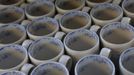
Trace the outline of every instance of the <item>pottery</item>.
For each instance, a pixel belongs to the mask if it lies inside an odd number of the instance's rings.
[[[23,20],[24,20],[25,15],[23,9],[18,7],[12,6],[2,9],[0,9],[0,26],[1,26],[13,23],[19,23]]]
[[[44,18],[41,18],[34,20],[30,23],[29,24],[28,26],[27,24],[27,28],[26,28],[28,36],[29,36],[29,38],[34,40],[43,38],[44,37],[50,37],[51,35],[51,37],[55,35],[56,33],[57,31],[58,33],[59,28],[59,24],[58,23],[55,19],[47,17],[42,17]]]
[[[109,54],[111,50],[107,48],[102,48],[102,52],[101,50],[100,55],[88,55],[80,59],[77,63],[75,67],[75,75],[115,75],[115,67],[111,60],[107,57],[109,57]]]
[[[56,10],[57,8],[58,13],[63,14],[67,13],[71,11],[77,10],[81,10],[85,5],[85,0],[56,0],[55,4]]]
[[[90,27],[91,25],[91,18],[88,14],[88,13],[80,11],[74,11],[67,13],[63,15],[59,21],[60,22],[60,26],[62,30],[63,31],[67,33],[70,32],[81,29],[86,29]]]
[[[35,19],[41,18],[45,16],[51,17],[54,16],[55,12],[55,8],[54,3],[53,3],[49,1],[43,0],[38,0],[40,1],[36,1],[29,4],[25,7],[25,13],[28,19],[32,20]]]
[[[104,4],[100,4],[92,8],[91,12],[90,13],[94,23],[97,25],[99,25],[103,27],[104,26],[108,23],[117,22],[121,20],[123,16],[123,11],[121,7],[119,5],[115,4],[107,3],[102,3]]]

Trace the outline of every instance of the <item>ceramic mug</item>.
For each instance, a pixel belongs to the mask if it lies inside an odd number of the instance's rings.
[[[108,47],[108,48],[112,49],[112,50],[111,54],[112,52],[111,60],[114,62],[117,69],[118,71],[119,66],[119,62],[118,64],[120,54],[126,49],[132,47],[133,47],[134,41],[134,26],[133,28],[130,24],[122,22],[116,22],[108,24],[101,29],[100,34],[101,41],[104,47]]]
[[[86,0],[86,4],[90,7],[93,7],[102,3],[109,3],[113,1],[111,0]]]
[[[71,11],[77,10],[81,10],[85,5],[85,0],[56,0],[55,4],[56,10],[57,8],[58,13],[63,14],[67,13]]]
[[[130,24],[118,22],[113,22],[115,23],[110,23],[103,27],[100,32],[100,37],[104,47],[106,47],[111,48],[114,53],[120,54],[126,49],[132,46],[134,42],[134,26],[133,28]]]
[[[49,37],[45,37],[43,38],[35,41],[29,46],[28,50],[28,54],[33,64],[34,63],[36,65],[38,65],[44,62],[49,61],[57,61],[61,58],[64,53],[64,46],[60,40],[56,38]]]
[[[2,9],[0,9],[0,26],[13,23],[20,23],[24,18],[25,17],[23,9],[19,8],[20,7],[11,6],[10,7]]]
[[[22,4],[24,1],[25,0],[0,0],[0,9],[1,9],[12,6],[15,5],[13,6],[18,6]]]
[[[26,75],[26,74],[20,71],[16,71],[15,70],[11,71],[8,71],[1,74],[0,75]]]
[[[64,65],[57,62],[49,61],[51,62],[46,62],[41,64],[34,69],[30,75],[44,75],[42,74],[49,75],[69,75],[69,73],[67,69]]]
[[[27,18],[31,20],[40,18],[45,16],[52,17],[55,13],[55,7],[53,3],[49,1],[43,0],[40,0],[33,2],[29,4],[25,7],[25,13],[27,17]]]
[[[21,25],[17,24],[10,24],[8,25],[0,26],[0,47],[5,46],[11,44],[21,44],[26,38],[26,32],[25,28]]]
[[[30,58],[30,60],[31,60],[33,64],[38,65],[44,62],[51,61],[57,61],[65,63],[66,61],[66,64],[70,63],[72,59],[68,56],[64,55],[64,46],[60,39],[57,38],[61,36],[58,36],[63,34],[61,33],[56,33],[55,38],[53,37],[45,37],[34,41],[30,43],[26,42],[24,42],[30,44],[28,50],[28,54]],[[27,48],[26,45],[25,47]],[[24,43],[23,45],[25,45]]]
[[[123,16],[123,11],[121,7],[119,5],[107,3],[102,3],[104,4],[100,4],[94,7],[93,8],[90,13],[93,20],[96,25],[104,26],[104,25],[108,23],[120,21]]]
[[[42,17],[44,18],[40,18],[32,21],[27,27],[27,33],[29,37],[29,38],[34,40],[42,38],[46,36],[49,37],[47,36],[51,37],[49,36],[53,36],[57,33],[55,32],[58,32],[59,28],[59,26],[58,22],[54,19],[47,17]]]
[[[101,55],[89,55],[84,57],[77,62],[75,69],[75,75],[115,75],[115,67],[111,60],[107,58],[109,56],[110,50],[111,49],[103,48],[101,53],[99,54]]]
[[[12,70],[19,70],[23,65],[27,63],[28,59],[27,50],[23,47],[19,45],[12,45],[14,44],[6,46],[0,48],[0,73],[6,72]]]
[[[91,18],[88,14],[88,13],[80,11],[73,11],[68,13],[67,13],[63,15],[59,21],[60,22],[60,26],[62,30],[63,31],[67,33],[70,32],[81,29],[89,28],[91,25]]]
[[[132,22],[134,23],[134,10],[133,12],[134,6],[134,1],[132,0],[124,0],[122,4],[122,8],[124,11],[126,15],[127,16],[132,18]]]
[[[100,46],[99,41],[99,37],[95,32],[90,30],[91,31],[84,29],[79,29],[81,30],[74,31],[67,34],[64,39],[64,44],[67,54],[71,56],[73,59],[75,64],[75,62],[76,62],[81,58],[89,54],[94,54],[99,52],[99,44]]]
[[[133,68],[134,62],[134,47],[126,49],[122,54],[121,54],[119,62],[120,66],[120,70],[122,75],[134,75],[134,66]]]

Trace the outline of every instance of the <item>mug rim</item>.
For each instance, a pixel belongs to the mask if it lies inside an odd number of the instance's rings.
[[[6,74],[7,75],[7,73],[18,73],[22,75],[24,75],[26,74],[20,71],[14,70],[10,70],[12,71],[7,71],[2,73],[1,75],[5,75]]]
[[[91,22],[92,22],[90,15],[88,13],[81,11],[71,11],[69,12],[64,14],[59,21],[59,24],[62,30],[66,32],[69,32],[81,29],[87,28],[91,26]],[[71,14],[71,13],[75,13],[79,15],[79,13],[86,15],[87,16],[82,16],[85,17],[88,21],[87,24],[79,28],[73,29],[64,27],[62,23],[63,17],[64,19],[66,15],[67,16]],[[89,19],[87,19],[87,18],[88,18]]]
[[[50,64],[60,65],[60,67],[64,68],[65,72],[66,70],[67,75],[69,75],[69,73],[68,69],[65,67],[66,66],[58,62],[50,61],[46,61],[48,62],[44,62],[40,64],[36,67],[34,68],[30,75],[33,75],[34,71],[37,71],[39,67],[40,67],[43,65],[51,63]]]
[[[32,21],[26,28],[26,31],[29,37],[33,39],[38,39],[42,38],[46,36],[47,37],[52,36],[54,34],[59,30],[59,26],[58,22],[54,19],[49,17],[44,17],[42,18],[41,18],[33,20]],[[35,35],[30,32],[29,33],[29,29],[31,26],[32,25],[35,23],[39,23],[39,21],[42,21],[43,19],[46,24],[49,20],[50,21],[53,23],[56,23],[53,25],[57,27],[51,32],[51,33],[39,36],[37,35]],[[47,22],[46,20],[47,18],[48,20]]]
[[[7,5],[3,4],[0,4],[0,6],[8,7],[12,5],[18,6],[20,4],[25,0],[18,0],[18,2],[11,4]]]
[[[110,3],[102,3],[98,5],[97,5],[94,7],[92,9],[90,13],[91,14],[91,18],[102,22],[108,22],[109,21],[110,22],[118,19],[123,16],[123,12],[122,8],[118,5]],[[118,15],[114,18],[109,20],[105,20],[99,19],[93,16],[94,12],[94,8],[97,9],[95,8],[102,5],[106,5],[111,6],[112,4],[112,8],[115,7],[119,9],[120,10],[120,14]],[[116,9],[116,11],[117,11],[117,10]]]
[[[63,42],[65,47],[67,51],[80,52],[86,53],[86,52],[90,50],[91,52],[92,50],[92,49],[96,48],[98,46],[100,42],[99,37],[97,34],[97,33],[94,32],[86,29],[81,29],[74,31],[67,34],[64,39]],[[96,43],[92,48],[85,50],[80,51],[69,48],[66,44],[66,40],[68,36],[69,37],[71,33],[75,33],[73,34],[78,33],[80,33],[78,31],[90,32],[94,34],[96,37],[97,38],[99,39],[95,41],[97,42]]]
[[[122,8],[124,11],[125,12],[129,14],[134,15],[134,13],[129,11],[125,8],[125,2],[128,0],[124,0],[122,3]]]
[[[101,40],[102,41],[103,41],[110,45],[123,46],[130,43],[134,41],[134,37],[129,41],[125,43],[120,44],[112,43],[108,41],[106,41],[103,37],[102,32],[103,28],[104,28],[111,25],[112,24],[118,23],[119,25],[119,23],[124,24],[120,22],[111,22],[113,23],[109,23],[102,27],[101,31],[100,29],[100,35],[99,33]],[[127,24],[128,27],[128,25],[134,29],[130,24]]]
[[[111,2],[113,0],[109,0],[99,3],[94,2],[87,0],[86,1],[86,2],[88,5],[89,6],[93,7],[98,4],[107,3]]]
[[[25,15],[25,14],[22,8],[20,8],[16,6],[11,6],[6,8],[0,9],[2,11],[8,11],[9,13],[9,10],[18,11],[22,12],[21,13],[20,19],[19,17],[17,20],[16,20],[12,22],[8,23],[4,23],[0,22],[0,26],[4,26],[5,25],[14,23],[18,23],[24,19]],[[16,13],[17,13],[17,12],[16,11]]]
[[[11,43],[8,43],[8,44],[3,44],[3,43],[0,43],[0,46],[11,45],[11,44],[17,44],[17,43],[20,43],[22,40],[25,40],[27,34],[26,33],[25,27],[21,25],[18,24],[7,24],[8,25],[0,26],[0,30],[1,28],[9,27],[9,26],[14,26],[14,27],[16,26],[19,27],[21,29],[21,31],[23,31],[23,34],[22,37],[18,39],[17,41]],[[1,30],[0,31],[1,31]]]
[[[55,7],[54,3],[46,0],[38,0],[40,1],[35,1],[30,3],[30,4],[26,6],[24,10],[27,17],[27,18],[32,19],[36,19],[41,18],[47,16],[48,16],[54,12],[55,12]],[[35,2],[40,3],[42,3],[51,5],[52,7],[52,9],[46,14],[41,15],[39,16],[31,15],[29,12],[29,7],[35,4],[37,3]]]
[[[28,49],[28,54],[31,60],[37,61],[32,63],[36,64],[43,62],[54,61],[55,61],[56,58],[56,60],[64,54],[64,46],[62,42],[60,42],[62,41],[53,37],[46,37],[36,40],[30,44],[30,45]],[[33,54],[32,56],[30,51],[32,50],[33,51],[35,49],[31,49],[32,45],[33,45],[38,42],[42,40],[45,39],[43,40],[48,39],[52,40],[52,39],[57,41],[59,44],[60,46],[61,44],[60,48],[61,46],[61,49],[59,53],[57,53],[59,54],[54,57],[50,59],[44,60],[40,60],[34,57],[33,58]]]
[[[123,64],[122,59],[123,61],[123,56],[124,56],[126,52],[131,51],[134,49],[134,47],[130,47],[132,48],[125,49],[125,52],[124,50],[120,56],[119,60],[120,70],[122,69],[124,71],[130,74],[134,74],[134,72],[132,72],[126,69]]]
[[[108,66],[109,65],[111,65],[112,69],[112,75],[116,74],[115,73],[115,66],[112,61],[108,58],[104,56],[95,54],[89,54],[91,55],[87,55],[83,57],[76,63],[75,68],[75,74],[78,75],[77,71],[78,67],[79,66],[81,61],[88,57],[92,57],[90,56],[97,57],[101,57],[102,59],[106,59],[108,63],[109,62]]]
[[[18,64],[18,65],[8,69],[0,69],[0,71],[4,71],[13,70],[20,68],[22,65],[23,67],[23,63],[24,64],[28,61],[28,57],[27,50],[23,47],[20,45],[14,44],[10,44],[12,45],[5,46],[0,48],[0,50],[8,47],[8,48],[13,47],[11,48],[17,47],[22,50],[25,54],[25,56],[22,62]]]

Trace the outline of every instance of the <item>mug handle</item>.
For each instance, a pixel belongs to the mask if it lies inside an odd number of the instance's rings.
[[[60,31],[56,33],[54,37],[58,39],[62,40],[62,38],[67,34],[61,31]]]
[[[111,3],[119,5],[122,1],[123,0],[113,0],[113,2]]]
[[[54,19],[59,20],[60,20],[63,15],[61,14],[57,14],[54,18]]]
[[[130,17],[123,17],[121,21],[123,23],[130,23],[131,19]]]
[[[31,64],[27,63],[28,64],[24,64],[21,68],[20,71],[26,74],[26,75],[30,75],[29,74],[32,69],[34,69],[35,66]]]
[[[60,59],[59,58],[59,63],[60,63],[66,66],[69,71],[71,70],[72,66],[72,58],[70,56],[66,55],[62,55]]]
[[[108,57],[109,58],[110,57],[111,49],[107,48],[102,48],[100,54],[102,56]]]
[[[24,20],[21,22],[21,26],[22,24],[24,27],[28,27],[26,26],[28,25],[32,22],[29,20]]]
[[[101,27],[98,25],[92,25],[94,26],[90,26],[92,27],[88,30],[96,32],[97,34],[97,32]]]
[[[25,9],[25,7],[29,4],[25,3],[23,3],[19,6],[23,9]]]
[[[22,46],[27,49],[28,49],[28,48],[33,41],[34,40],[25,40],[22,44]]]
[[[83,7],[82,11],[85,12],[89,13],[88,12],[92,9],[91,8],[86,6],[84,7]]]

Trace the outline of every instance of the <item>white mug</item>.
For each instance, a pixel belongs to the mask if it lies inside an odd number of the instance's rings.
[[[33,64],[38,65],[46,61],[51,61],[49,60],[57,61],[64,53],[64,46],[60,40],[55,38],[49,37],[46,37],[39,39],[32,42],[33,43],[29,46],[28,50],[28,54]]]
[[[0,26],[0,47],[5,46],[11,44],[21,44],[26,38],[26,31],[24,27],[24,26],[17,24],[10,24],[8,25]]]
[[[119,62],[118,64],[120,54],[126,49],[132,47],[133,47],[134,41],[134,27],[127,23],[121,22],[116,22],[108,24],[101,29],[100,34],[101,41],[104,47],[107,47],[113,50],[112,51],[111,53],[112,53],[111,59],[114,63],[118,71],[119,69],[118,70],[119,66]]]
[[[55,32],[58,32],[59,28],[59,25],[57,21],[58,20],[56,20],[52,18],[46,17],[42,17],[44,18],[41,18],[34,20],[28,25],[26,31],[27,29],[27,33],[29,37],[29,38],[34,40],[42,38],[48,36],[46,37],[50,36],[48,37],[53,36],[57,33]]]
[[[13,23],[19,23],[24,19],[25,15],[23,9],[18,7],[12,6],[2,9],[0,9],[0,26],[1,26]]]
[[[46,62],[39,65],[34,69],[30,75],[69,75],[69,71],[67,69],[64,65],[57,62],[49,61],[50,62]]]
[[[115,67],[111,60],[109,59],[108,58],[109,54],[111,50],[106,48],[103,48],[100,54],[101,55],[89,55],[82,58],[78,61],[75,67],[75,75],[115,75]]]
[[[13,70],[19,70],[23,65],[27,63],[28,59],[28,57],[27,50],[23,47],[19,45],[12,45],[14,44],[6,46],[0,48],[0,73],[1,73]]]
[[[134,69],[133,64],[134,66],[134,47],[126,49],[122,54],[121,54],[119,62],[121,75],[134,75]]]
[[[113,1],[111,0],[86,0],[86,4],[90,7],[93,7],[102,3],[109,3]]]
[[[108,23],[120,21],[122,19],[123,15],[123,11],[121,7],[119,5],[107,3],[102,3],[104,4],[100,4],[94,7],[93,8],[90,13],[93,20],[96,25],[104,26],[104,25]]]
[[[134,6],[134,0],[124,0],[122,4],[122,8],[124,11],[126,16],[130,17],[131,19],[132,17],[132,22],[134,22],[134,10],[133,12]]]
[[[77,10],[81,10],[85,5],[85,0],[56,0],[55,4],[56,10],[57,8],[58,13],[63,14],[67,13],[71,11]]]
[[[81,58],[89,54],[95,54],[99,52],[99,44],[100,46],[99,42],[100,44],[99,37],[96,33],[96,32],[89,30],[91,31],[84,29],[79,29],[81,30],[74,31],[67,34],[64,39],[64,44],[67,54],[71,56],[73,58],[74,62],[76,62]]]
[[[53,3],[49,1],[43,0],[40,0],[33,2],[29,4],[25,7],[25,13],[27,17],[27,18],[31,20],[40,18],[45,16],[52,17],[55,13],[55,7]]]
[[[88,14],[88,13],[81,11],[74,11],[67,13],[62,16],[59,21],[60,22],[60,26],[62,30],[63,31],[67,33],[70,32],[81,29],[86,29],[90,27],[91,25],[91,18]]]
[[[33,64],[38,65],[44,62],[51,61],[61,61],[61,62],[63,61],[59,59],[65,59],[67,58],[61,58],[64,57],[64,46],[60,40],[55,38],[50,37],[46,37],[35,41],[29,46],[28,50],[28,54]],[[65,61],[69,60],[70,62],[71,58],[70,58]]]
[[[0,0],[0,9],[6,8],[14,5],[14,6],[18,6],[22,4],[24,1],[25,0]]]
[[[26,74],[20,71],[16,71],[15,70],[11,71],[8,71],[1,74],[0,75],[26,75]]]
[[[103,27],[100,32],[100,37],[104,47],[107,47],[112,49],[112,52],[119,54],[120,54],[126,49],[132,46],[133,46],[134,40],[134,26],[133,28],[130,24],[121,22],[113,22],[115,23],[110,23]]]

